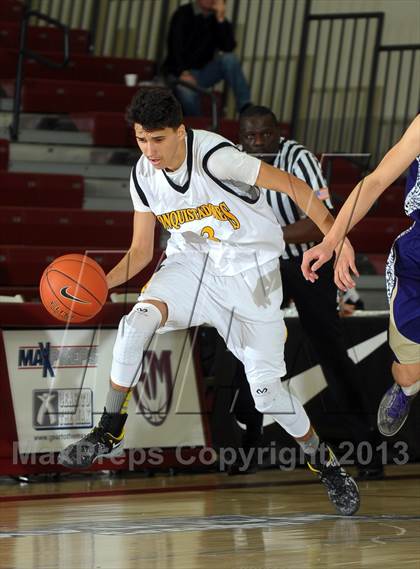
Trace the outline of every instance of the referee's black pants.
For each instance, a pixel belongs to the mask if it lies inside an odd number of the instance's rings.
[[[370,428],[366,403],[363,399],[363,390],[357,367],[348,355],[339,315],[337,309],[337,290],[334,280],[333,260],[325,264],[318,272],[319,279],[314,283],[305,280],[300,270],[301,259],[281,260],[284,306],[293,298],[298,312],[302,328],[312,344],[324,373],[330,393],[336,407],[337,419],[345,422],[350,428],[354,442],[369,441],[374,447],[379,442],[378,430]],[[238,364],[234,385],[239,391],[235,402],[234,413],[239,421],[249,426],[253,433],[257,434],[262,425],[263,416],[256,411],[242,365]],[[288,370],[291,374],[294,370]]]

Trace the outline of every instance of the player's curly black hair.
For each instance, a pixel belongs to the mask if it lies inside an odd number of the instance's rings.
[[[141,124],[146,131],[150,131],[168,127],[173,128],[177,128],[183,123],[183,115],[181,105],[170,90],[162,87],[150,88],[142,88],[135,94],[130,105],[127,110],[126,119],[130,125]]]

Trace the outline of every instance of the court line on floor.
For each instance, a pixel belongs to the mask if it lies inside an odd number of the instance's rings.
[[[34,494],[3,496],[0,495],[0,502],[6,502],[52,500],[83,498],[91,498],[107,496],[117,496],[168,493],[191,492],[198,492],[218,490],[255,488],[273,488],[287,486],[295,486],[316,485],[320,482],[315,478],[311,479],[295,481],[246,482],[210,484],[187,485],[167,487],[149,488],[140,488],[101,490],[94,490],[75,492],[66,492],[54,494]],[[376,482],[381,482],[412,479],[420,479],[420,475],[416,474],[404,476],[388,476],[384,479]]]
[[[369,540],[375,544],[384,545],[396,539],[402,538],[407,541],[404,537],[407,532],[406,528],[400,528],[384,522],[396,520],[407,523],[420,521],[420,516],[392,515],[355,516],[350,518],[331,514],[316,514],[306,513],[279,516],[253,515],[219,515],[187,517],[148,518],[134,522],[130,520],[118,520],[112,519],[105,522],[85,521],[78,521],[71,523],[55,524],[51,526],[21,529],[6,529],[0,531],[0,541],[7,538],[60,535],[76,533],[113,536],[124,535],[159,534],[165,532],[187,532],[217,530],[236,530],[261,529],[265,530],[283,526],[299,526],[321,522],[330,522],[329,537],[334,541],[344,541],[347,546],[351,542],[360,542],[356,524],[360,522],[395,528],[399,531],[394,536],[378,534]],[[356,539],[350,540],[352,528],[356,528]]]

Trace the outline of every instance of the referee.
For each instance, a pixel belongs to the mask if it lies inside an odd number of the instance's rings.
[[[303,278],[300,267],[303,253],[324,237],[319,229],[294,203],[285,193],[266,191],[266,197],[283,229],[285,250],[280,261],[283,289],[283,306],[287,306],[290,300],[294,300],[302,327],[314,348],[327,381],[332,397],[352,431],[354,442],[369,441],[372,445],[374,458],[371,464],[363,467],[359,466],[359,478],[379,478],[383,476],[383,467],[374,450],[379,441],[379,434],[370,428],[366,415],[357,415],[355,408],[362,406],[361,395],[357,388],[359,380],[357,367],[348,356],[337,308],[337,291],[334,281],[333,261],[328,262],[318,271],[319,279],[313,284]],[[240,115],[240,142],[244,151],[256,155],[263,160],[304,180],[331,209],[327,185],[316,157],[298,142],[281,137],[276,117],[268,107],[254,106],[249,108]],[[243,444],[245,452],[258,445],[262,429],[262,415],[255,409],[242,366],[238,365],[235,381],[237,392],[234,411],[238,420],[247,426]],[[231,466],[230,474],[244,473],[240,461]],[[255,462],[249,469],[255,471]]]

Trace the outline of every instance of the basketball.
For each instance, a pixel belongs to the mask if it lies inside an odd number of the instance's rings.
[[[108,290],[105,273],[98,263],[86,256],[77,254],[67,254],[56,259],[45,269],[40,282],[40,296],[43,304],[47,311],[60,321],[71,323],[80,323],[88,320],[96,315],[102,308],[107,298]]]

